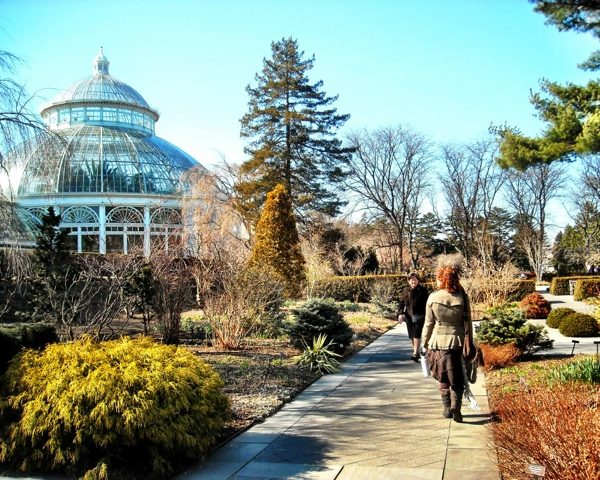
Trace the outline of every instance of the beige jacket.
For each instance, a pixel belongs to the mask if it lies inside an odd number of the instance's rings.
[[[438,290],[430,295],[427,302],[425,322],[423,332],[423,347],[427,348],[445,350],[462,348],[464,344],[465,330],[465,320],[468,326],[468,331],[473,339],[473,329],[471,315],[470,303],[467,295],[463,292],[450,293],[446,290]]]

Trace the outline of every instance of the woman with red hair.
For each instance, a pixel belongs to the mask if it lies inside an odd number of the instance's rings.
[[[455,266],[443,266],[437,269],[436,275],[438,290],[430,295],[427,302],[425,323],[423,334],[423,346],[428,355],[431,367],[432,376],[438,380],[444,409],[443,414],[445,418],[452,418],[457,422],[462,422],[461,406],[462,398],[465,387],[465,379],[463,373],[463,349],[466,331],[470,334],[472,339],[473,331],[469,298],[459,282],[459,268]]]

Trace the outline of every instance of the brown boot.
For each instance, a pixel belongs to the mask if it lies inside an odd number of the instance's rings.
[[[462,389],[458,390],[450,389],[450,395],[451,401],[450,412],[455,422],[460,423],[463,421],[461,410],[461,406],[463,393]]]
[[[442,401],[443,407],[444,405],[443,416],[446,418],[452,418],[453,416],[450,410],[451,406],[451,402],[450,391],[449,389],[440,389],[440,390]]]

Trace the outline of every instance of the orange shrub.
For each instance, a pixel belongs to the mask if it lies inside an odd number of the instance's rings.
[[[495,412],[499,421],[489,424],[504,476],[516,480],[528,480],[532,478],[527,465],[534,463],[545,467],[544,480],[600,480],[600,436],[597,429],[600,424],[600,393],[596,386],[569,384],[552,387],[538,387],[506,394],[496,403]]]
[[[534,292],[523,299],[519,305],[527,319],[546,319],[551,310],[551,305],[541,294]]]
[[[493,345],[485,344],[480,344],[479,346],[483,354],[484,365],[483,367],[485,371],[488,371],[513,365],[517,359],[522,353],[513,343],[508,344]]]

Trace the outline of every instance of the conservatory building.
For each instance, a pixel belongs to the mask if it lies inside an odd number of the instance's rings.
[[[154,135],[159,115],[136,90],[109,74],[109,62],[101,50],[93,61],[93,75],[73,84],[42,109],[41,114],[51,134],[42,140],[34,140],[21,151],[18,161],[16,202],[31,222],[39,222],[50,205],[61,215],[61,227],[68,230],[71,249],[79,252],[122,253],[142,252],[147,256],[154,248],[165,248],[180,240],[182,227],[181,205],[184,191],[182,175],[193,167],[201,168],[193,158],[172,144]]]

